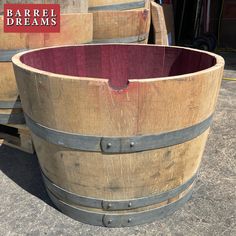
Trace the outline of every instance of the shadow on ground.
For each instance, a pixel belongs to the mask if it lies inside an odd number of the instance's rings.
[[[0,148],[0,170],[8,177],[18,185],[26,191],[42,200],[49,205],[53,207],[53,205],[46,192],[43,182],[40,169],[36,155],[29,154],[16,150],[5,145],[1,145]]]

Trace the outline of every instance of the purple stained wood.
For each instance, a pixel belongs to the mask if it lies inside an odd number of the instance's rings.
[[[21,57],[21,61],[27,65],[45,71],[60,74],[82,77],[103,78],[108,79],[111,86],[116,89],[120,89],[126,87],[129,80],[136,79],[143,79],[173,76],[196,72],[209,68],[215,65],[216,61],[215,57],[202,52],[186,49],[160,46],[142,45],[117,45],[112,44],[108,45],[88,45],[61,47],[56,48],[42,49],[38,51],[30,52],[25,54]]]

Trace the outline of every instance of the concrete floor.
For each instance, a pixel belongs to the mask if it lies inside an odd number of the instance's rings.
[[[199,236],[204,235],[236,235],[236,82],[227,81],[223,81],[218,102],[217,110],[214,117],[214,121],[204,154],[199,177],[191,200],[185,204],[185,206],[169,217],[153,223],[135,227],[127,228],[110,229],[82,224],[67,217],[54,208],[45,191],[40,174],[36,156],[27,154],[4,146],[0,146],[0,236],[12,235],[80,235],[84,236],[95,235],[121,236],[126,235],[156,235],[186,235],[188,236],[195,235]],[[236,60],[235,53],[229,62],[227,58],[227,77],[232,76],[236,77]],[[225,57],[228,58],[226,53]]]

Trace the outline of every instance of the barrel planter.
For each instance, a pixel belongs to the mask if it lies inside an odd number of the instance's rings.
[[[190,198],[199,167],[216,103],[222,77],[224,62],[222,58],[214,54],[180,47],[163,47],[155,45],[110,44],[104,45],[94,45],[68,46],[33,50],[21,53],[13,57],[14,70],[28,127],[30,128],[47,190],[51,199],[62,212],[82,222],[109,227],[124,227],[150,222],[172,213]]]
[[[20,124],[25,122],[19,98],[11,62],[11,57],[20,51],[23,51],[28,49],[37,48],[48,46],[85,43],[92,41],[93,27],[92,13],[63,13],[69,10],[74,11],[85,11],[86,7],[79,7],[79,2],[87,2],[83,0],[75,2],[78,4],[77,8],[71,3],[63,1],[47,1],[48,3],[53,2],[57,3],[64,2],[61,8],[62,13],[61,18],[61,33],[4,33],[3,28],[4,23],[3,16],[0,16],[0,88],[0,124]],[[38,4],[46,1],[36,1]],[[22,1],[28,3],[33,1]],[[14,1],[17,3],[21,1]]]
[[[150,26],[150,10],[147,8],[142,8],[137,10],[121,11],[99,11],[93,13],[93,42],[96,43],[147,43],[148,39],[149,32]]]
[[[88,7],[89,12],[100,11],[113,11],[128,10],[141,8],[145,7],[146,1],[148,0],[88,0]]]

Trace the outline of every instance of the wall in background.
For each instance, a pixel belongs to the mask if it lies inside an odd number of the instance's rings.
[[[224,0],[224,7],[222,13],[222,18],[220,26],[219,34],[220,34],[219,40],[219,44],[221,47],[228,48],[236,48],[236,1],[234,0]]]

